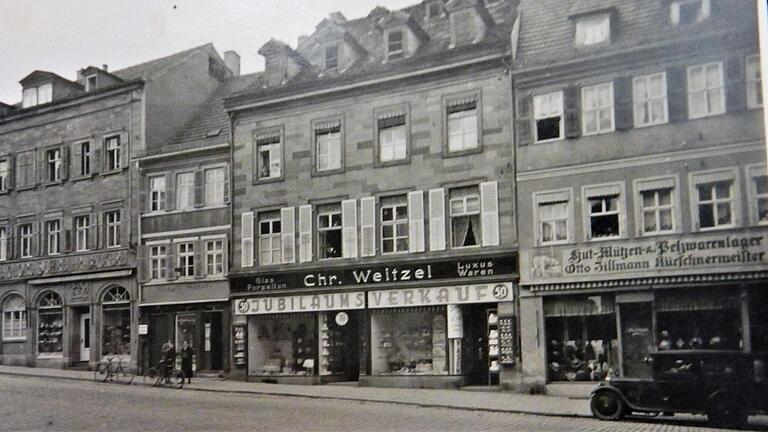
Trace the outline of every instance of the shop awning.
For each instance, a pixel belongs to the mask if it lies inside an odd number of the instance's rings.
[[[521,283],[521,288],[526,289],[534,293],[551,293],[577,291],[583,290],[632,288],[643,287],[651,288],[655,287],[676,286],[698,284],[710,284],[744,282],[757,282],[763,280],[768,280],[768,271],[758,271],[754,272],[743,272],[664,276],[635,278],[585,281],[544,284],[533,284]]]

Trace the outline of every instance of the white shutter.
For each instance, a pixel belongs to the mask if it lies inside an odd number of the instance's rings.
[[[366,257],[375,256],[376,250],[375,204],[375,197],[367,197],[360,200],[360,206],[361,210],[360,214],[361,222],[361,246],[360,257]]]
[[[312,205],[304,205],[299,207],[299,262],[308,262],[312,261]]]
[[[408,192],[408,213],[409,235],[409,251],[412,253],[425,251],[424,222],[423,191]]]
[[[254,212],[244,212],[241,216],[241,263],[242,267],[251,267],[254,265],[253,246],[254,238],[253,240],[254,232]]]
[[[282,263],[295,263],[296,259],[295,252],[295,211],[293,207],[281,208],[281,237],[282,259]]]
[[[482,231],[482,242],[483,246],[494,246],[499,245],[499,229],[498,206],[498,186],[496,181],[486,182],[480,184]]]
[[[357,258],[357,208],[356,199],[342,200],[342,254],[344,258]]]
[[[430,250],[434,251],[441,250],[445,250],[446,246],[446,242],[445,233],[446,229],[445,224],[445,200],[443,188],[429,190],[429,218],[430,240]]]

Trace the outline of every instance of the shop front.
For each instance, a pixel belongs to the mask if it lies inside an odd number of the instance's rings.
[[[716,235],[696,236],[689,240],[675,239],[616,246],[570,248],[524,255],[524,273],[528,282],[521,289],[523,367],[530,387],[544,391],[544,385],[598,381],[610,376],[647,377],[651,372],[645,360],[649,353],[664,350],[709,350],[722,349],[752,352],[765,351],[764,318],[768,262],[762,245],[768,243],[768,236],[758,232],[739,236]],[[535,320],[538,313],[544,318]]]

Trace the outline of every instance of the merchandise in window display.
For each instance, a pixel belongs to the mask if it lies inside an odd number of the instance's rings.
[[[38,354],[58,354],[62,353],[63,315],[61,312],[55,312],[53,313],[40,313],[39,317],[38,332]]]
[[[445,356],[445,342],[446,338],[445,315],[437,314],[433,315],[420,312],[398,314],[385,314],[373,316],[377,321],[378,333],[375,337],[378,350],[379,370],[373,372],[381,375],[424,375],[447,374]]]
[[[314,375],[314,360],[316,348],[314,317],[308,316],[306,317],[295,317],[272,320],[259,320],[252,326],[251,333],[256,338],[251,338],[251,374],[262,375],[288,376],[295,375]]]
[[[345,336],[340,327],[331,319],[329,319],[329,314],[321,314],[320,349],[320,375],[342,374],[346,372],[347,367],[346,363],[347,345]]]
[[[118,309],[116,310],[105,310],[103,315],[102,334],[103,340],[102,355],[106,356],[115,355],[130,355],[130,309]]]

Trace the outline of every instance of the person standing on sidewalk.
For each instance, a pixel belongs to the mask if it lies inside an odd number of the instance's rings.
[[[188,383],[191,383],[191,378],[193,375],[193,361],[194,351],[187,341],[185,340],[181,349],[181,367],[184,374],[187,377]]]

